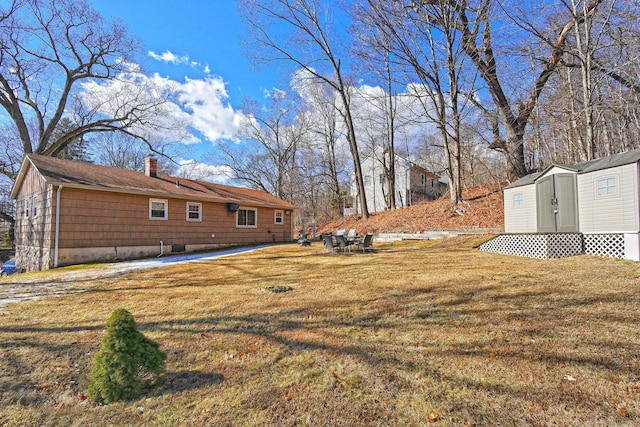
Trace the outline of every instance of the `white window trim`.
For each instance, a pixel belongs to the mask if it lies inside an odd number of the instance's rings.
[[[524,194],[522,193],[516,193],[514,194],[513,195],[513,207],[518,208],[523,208],[525,203],[524,198]],[[519,202],[521,203],[517,203],[517,200],[521,201]]]
[[[168,220],[168,200],[166,199],[149,199],[149,219],[152,220]],[[152,209],[153,203],[163,203],[164,205],[164,217],[153,217],[152,214]]]
[[[202,220],[202,203],[192,202],[186,202],[186,221],[193,222],[201,222]],[[190,206],[198,206],[198,218],[190,218]]]
[[[34,195],[32,199],[32,218],[37,218],[38,210],[38,196],[36,195]]]
[[[274,215],[274,224],[279,225],[284,225],[284,211],[282,210],[275,210]],[[280,214],[280,218],[281,220],[282,221],[278,222],[278,214]]]
[[[236,228],[257,228],[258,218],[258,212],[257,208],[253,208],[239,207],[239,208],[236,212]],[[253,225],[240,225],[238,224],[239,214],[240,211],[254,211],[255,213],[255,224]]]
[[[620,177],[616,175],[612,175],[610,176],[605,176],[599,177],[594,179],[594,191],[595,197],[600,199],[607,198],[612,198],[619,197],[620,193]],[[610,179],[614,179],[614,185],[615,193],[611,194],[599,194],[599,183],[602,181],[606,181]],[[604,187],[608,189],[608,186]]]
[[[28,196],[24,201],[24,218],[27,219],[30,217],[30,206],[29,201],[30,203],[30,199]]]

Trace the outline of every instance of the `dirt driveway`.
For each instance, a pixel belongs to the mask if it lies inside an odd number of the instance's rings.
[[[206,253],[179,255],[137,260],[108,263],[76,270],[63,269],[57,270],[51,270],[42,276],[26,274],[19,274],[0,279],[0,311],[8,304],[50,296],[54,296],[85,291],[85,289],[76,285],[79,282],[113,278],[113,277],[136,270],[158,268],[173,264],[213,260],[223,257],[231,256],[271,247],[271,245],[237,248]]]

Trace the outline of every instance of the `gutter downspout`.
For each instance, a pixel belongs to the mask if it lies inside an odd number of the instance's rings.
[[[57,189],[56,196],[56,214],[55,227],[54,250],[54,268],[58,268],[59,246],[59,236],[60,214],[60,194],[63,187],[62,185],[59,185]]]

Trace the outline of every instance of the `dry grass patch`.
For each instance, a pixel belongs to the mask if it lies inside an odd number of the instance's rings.
[[[443,241],[378,244],[374,254],[329,255],[316,243],[309,248],[287,245],[212,261],[130,273],[122,277],[85,283],[87,292],[10,305],[0,312],[0,425],[282,425],[473,425],[637,425],[640,421],[640,264],[585,256],[542,261],[483,253],[473,248],[479,239],[452,239]],[[107,317],[118,306],[131,311],[142,333],[159,343],[168,356],[166,382],[138,401],[99,406],[84,400],[93,356],[99,347]],[[292,287],[287,293],[264,292],[270,286]]]

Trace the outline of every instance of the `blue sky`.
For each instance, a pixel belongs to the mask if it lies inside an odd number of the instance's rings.
[[[204,77],[206,69],[211,75],[219,76],[224,80],[231,105],[237,107],[244,97],[261,98],[265,90],[269,90],[281,83],[277,70],[272,69],[259,71],[253,70],[248,59],[244,56],[241,48],[243,35],[246,28],[240,17],[235,0],[196,1],[174,0],[91,0],[94,8],[106,18],[121,18],[132,34],[141,40],[145,54],[144,70],[148,73],[156,72],[163,76],[182,81],[185,77],[195,79]],[[177,62],[163,62],[159,57],[166,56],[168,52],[175,56]]]
[[[143,53],[141,60],[142,71],[149,76],[157,75],[162,78],[180,84],[181,108],[189,113],[192,123],[191,130],[193,138],[180,149],[181,153],[177,160],[191,165],[183,167],[191,170],[189,176],[218,182],[228,182],[228,169],[220,166],[202,163],[213,155],[216,143],[222,139],[233,139],[242,116],[238,110],[245,97],[264,102],[266,93],[287,86],[288,78],[276,67],[256,71],[242,51],[243,39],[247,26],[242,22],[235,0],[196,1],[182,0],[90,0],[94,8],[107,20],[121,19],[132,35],[141,41]]]

